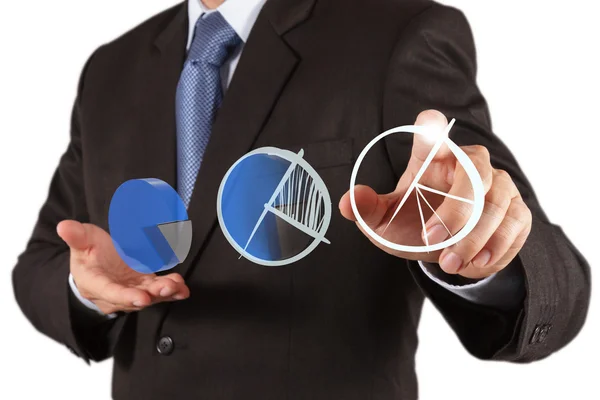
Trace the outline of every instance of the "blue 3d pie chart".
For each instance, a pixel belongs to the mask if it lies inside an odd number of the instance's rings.
[[[129,267],[138,272],[148,274],[169,270],[184,261],[190,251],[192,236],[192,225],[188,217],[186,207],[177,192],[167,183],[158,179],[150,178],[128,180],[120,186],[113,195],[109,209],[109,229],[112,240],[118,254]]]

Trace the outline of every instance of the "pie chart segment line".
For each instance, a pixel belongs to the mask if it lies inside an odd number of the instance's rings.
[[[474,204],[474,201],[472,200],[449,194],[420,184],[417,184],[417,188],[420,188],[427,191],[447,197],[455,200],[465,202],[465,203]]]
[[[424,217],[420,200],[420,197],[417,193],[416,199],[420,216],[421,221],[423,230],[424,238],[426,246],[429,246],[427,230],[425,224]]]
[[[417,183],[424,173],[426,169],[432,161],[435,155],[445,141],[443,135],[436,143],[428,155],[421,168],[415,176],[413,181],[406,192],[399,205],[390,219],[383,232],[384,233],[397,215],[400,210],[416,186]]]
[[[453,236],[451,232],[446,225],[442,219],[428,201],[424,195],[421,191],[419,187],[420,186],[419,184],[416,188],[417,193],[418,193],[433,213],[441,223],[444,227],[450,236]]]
[[[456,120],[452,119],[442,134],[439,135],[439,138],[428,155],[420,169],[415,176],[414,180],[409,187],[403,198],[390,220],[386,226],[383,232],[384,233],[392,222],[410,195],[432,161],[436,154],[439,150],[448,137],[449,133],[453,126]]]
[[[291,163],[278,185],[274,191],[268,203],[269,205],[273,204],[279,193],[282,189],[285,183],[295,169],[298,162],[291,161]],[[247,250],[249,245],[260,225],[264,219],[268,210],[265,208],[261,214],[243,250]],[[303,149],[301,149],[298,154],[298,158],[302,158],[303,154]],[[281,155],[275,152],[269,154],[281,157]]]

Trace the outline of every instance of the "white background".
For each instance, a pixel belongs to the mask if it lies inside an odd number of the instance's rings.
[[[86,59],[97,46],[114,38],[154,14],[172,5],[173,0],[108,0],[98,1],[63,0],[59,1],[0,1],[0,218],[0,259],[2,275],[0,281],[0,399],[54,398],[91,400],[110,398],[111,361],[89,367],[60,345],[54,343],[35,331],[20,313],[13,296],[10,273],[29,236],[39,208],[45,198],[52,173],[67,144],[70,113],[79,74]],[[514,152],[533,184],[552,222],[560,224],[594,267],[600,260],[594,250],[600,237],[600,220],[597,213],[598,183],[600,60],[598,56],[600,35],[599,10],[596,2],[589,0],[554,2],[547,0],[448,0],[447,3],[462,9],[470,20],[476,39],[479,58],[479,83],[490,104],[495,130]],[[541,362],[527,365],[481,362],[470,357],[430,303],[425,306],[420,332],[421,341],[417,359],[421,398],[426,400],[451,399],[591,399],[600,399],[598,372],[600,329],[598,296],[594,296],[587,325],[577,339],[564,350]]]

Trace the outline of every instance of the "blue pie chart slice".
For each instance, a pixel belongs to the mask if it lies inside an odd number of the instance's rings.
[[[172,268],[185,260],[190,250],[192,237],[192,225],[188,217],[185,205],[176,191],[168,184],[162,180],[150,178],[130,180],[124,183],[117,189],[112,198],[109,210],[109,229],[112,240],[118,254],[128,266],[138,272],[148,274],[164,271]]]

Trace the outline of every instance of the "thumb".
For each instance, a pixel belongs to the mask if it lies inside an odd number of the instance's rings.
[[[57,225],[57,233],[71,249],[81,251],[86,250],[90,245],[89,240],[89,232],[85,225],[77,221],[71,220],[64,220]]]
[[[358,212],[367,225],[373,229],[380,225],[382,220],[389,208],[390,200],[388,195],[379,195],[370,187],[362,185],[358,185],[354,187],[354,193],[355,201]],[[357,220],[356,216],[351,205],[350,190],[340,199],[339,207],[342,214],[346,219],[353,221]]]
[[[440,134],[442,134],[449,124],[444,114],[436,110],[427,110],[420,113],[417,118],[415,124],[417,126],[423,126],[432,128],[432,132],[430,135],[416,134],[413,135],[413,145],[411,154],[411,158],[417,160],[422,164],[425,160],[438,140]],[[441,159],[450,153],[449,148],[444,144],[435,155],[435,159]]]

